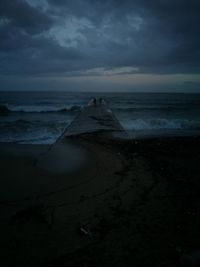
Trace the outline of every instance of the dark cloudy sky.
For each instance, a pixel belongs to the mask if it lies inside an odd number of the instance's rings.
[[[200,91],[200,0],[194,0],[54,0],[0,0],[0,90],[84,90],[151,91]]]

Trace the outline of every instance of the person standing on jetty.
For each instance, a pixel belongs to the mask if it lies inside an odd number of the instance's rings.
[[[88,106],[97,106],[97,102],[96,98],[93,98],[89,101]]]
[[[105,101],[101,96],[99,99],[99,104],[100,106],[104,105],[105,107],[106,103]]]
[[[105,100],[104,99],[100,97],[98,102],[97,104],[97,99],[95,98],[93,98],[89,101],[88,106],[96,106],[94,107],[99,106],[105,106],[106,104]]]

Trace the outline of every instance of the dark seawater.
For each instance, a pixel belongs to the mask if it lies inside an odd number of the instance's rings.
[[[134,137],[141,138],[146,137],[161,136],[200,135],[200,94],[179,94],[139,93],[81,93],[57,92],[0,92],[0,106],[6,107],[9,111],[7,115],[1,112],[0,117],[0,142],[10,142],[40,144],[44,144],[53,143],[69,124],[77,114],[81,107],[87,104],[90,99],[95,96],[98,97],[102,96],[106,101],[126,130]]]

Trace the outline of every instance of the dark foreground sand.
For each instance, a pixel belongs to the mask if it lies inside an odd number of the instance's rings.
[[[0,144],[0,166],[1,170],[0,191],[0,266],[18,266],[22,267],[43,266],[55,267],[60,266],[192,266],[190,262],[197,262],[200,257],[200,137],[158,139],[116,142],[106,141],[91,135],[68,139],[71,145],[77,144],[87,159],[82,165],[69,171],[57,172],[57,168],[52,168],[53,162],[49,163],[50,169],[42,169],[38,161],[45,156],[49,146]],[[69,154],[66,163],[71,159]]]

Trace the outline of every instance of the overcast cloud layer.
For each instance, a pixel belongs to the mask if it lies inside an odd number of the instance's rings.
[[[150,74],[155,75],[164,74],[169,76],[178,74],[195,76],[195,80],[185,78],[186,83],[191,82],[199,85],[200,61],[200,1],[196,0],[123,0],[43,0],[14,0],[10,1],[0,0],[0,75],[1,89],[13,87],[19,90],[23,83],[19,79],[26,79],[26,86],[33,82],[34,77],[38,82],[38,86],[48,86],[48,79],[55,78],[54,82],[64,82],[63,78],[78,79],[88,77],[105,77],[139,75],[146,77]],[[105,82],[102,78],[101,83]]]

